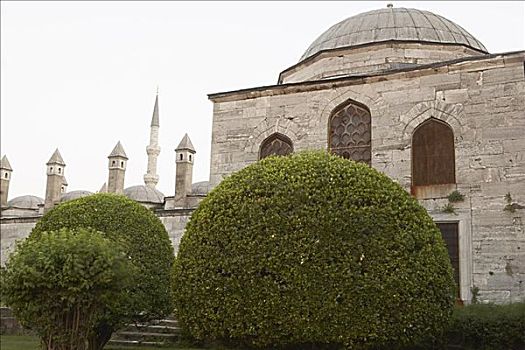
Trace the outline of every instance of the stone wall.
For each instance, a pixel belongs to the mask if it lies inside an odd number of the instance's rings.
[[[1,219],[0,228],[1,242],[0,240],[1,252],[0,265],[4,266],[10,253],[14,250],[17,241],[25,239],[30,233],[38,221],[39,217],[35,217],[31,218],[5,219]]]
[[[367,45],[357,48],[345,48],[323,52],[283,71],[279,78],[279,83],[293,83],[311,80],[318,80],[326,78],[352,74],[372,73],[385,70],[439,62],[470,56],[478,56],[482,54],[472,49],[458,45],[447,45],[427,43],[388,42],[380,44]]]
[[[34,217],[32,218],[2,218],[0,222],[1,243],[1,266],[4,266],[9,255],[14,249],[16,241],[25,239],[30,233],[33,228],[40,217]],[[157,210],[156,214],[164,225],[173,244],[175,255],[178,251],[179,245],[186,225],[194,209],[180,209],[178,210]]]
[[[180,241],[184,233],[185,227],[189,220],[194,209],[182,209],[180,210],[164,210],[156,212],[156,214],[160,219],[164,225],[168,233],[173,245],[175,254],[177,254],[179,249]]]
[[[455,141],[456,184],[431,198],[421,198],[421,202],[438,222],[457,222],[459,227],[460,273],[461,298],[467,302],[471,299],[471,286],[480,287],[480,299],[494,302],[517,301],[525,298],[525,257],[524,208],[511,213],[505,210],[505,194],[510,193],[517,204],[525,205],[525,103],[524,52],[519,52],[472,59],[407,71],[392,72],[381,76],[352,77],[250,89],[209,95],[214,104],[210,180],[212,187],[220,182],[223,177],[257,160],[260,144],[275,131],[284,134],[292,140],[295,151],[310,149],[327,149],[329,120],[332,112],[337,106],[350,100],[366,105],[370,110],[372,118],[372,166],[388,175],[403,186],[407,191],[411,191],[411,137],[415,128],[430,117],[445,121],[453,129]],[[456,205],[456,213],[445,214],[441,209],[447,201],[446,195],[456,188],[466,196],[465,201]]]

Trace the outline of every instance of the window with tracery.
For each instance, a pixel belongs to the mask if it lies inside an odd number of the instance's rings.
[[[267,138],[262,143],[260,148],[259,159],[262,159],[271,155],[278,155],[282,156],[290,154],[293,152],[293,145],[290,139],[284,135],[278,133],[274,133]]]
[[[453,132],[449,125],[437,119],[431,118],[417,127],[413,134],[412,141],[412,182],[414,186],[422,186],[455,183],[455,166],[454,143],[454,137]]]
[[[332,115],[329,127],[330,131],[329,138],[329,147],[331,152],[345,158],[363,162],[370,165],[371,159],[371,116],[369,111],[366,107],[350,102],[335,110]]]

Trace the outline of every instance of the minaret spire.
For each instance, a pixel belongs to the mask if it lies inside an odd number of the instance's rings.
[[[144,182],[148,187],[155,188],[155,187],[159,180],[159,177],[156,172],[157,170],[157,158],[160,153],[160,147],[158,144],[160,123],[159,125],[159,117],[158,94],[158,86],[157,91],[152,118],[150,126],[150,142],[146,149],[148,157],[147,173],[144,176]]]

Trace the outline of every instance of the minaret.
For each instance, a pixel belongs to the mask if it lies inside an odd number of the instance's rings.
[[[158,95],[158,91],[157,91],[151,123],[150,128],[150,142],[146,149],[148,157],[148,161],[147,172],[144,176],[144,182],[148,187],[155,188],[155,187],[159,180],[159,177],[156,172],[157,170],[157,158],[160,153],[160,148],[158,144],[159,134],[159,118]]]
[[[46,212],[50,209],[56,204],[60,201],[62,187],[64,183],[64,171],[66,166],[58,149],[57,148],[47,163],[47,180],[45,200],[44,207],[44,212]]]
[[[0,161],[0,177],[1,175],[0,184],[0,208],[3,208],[7,206],[8,194],[12,170],[11,166],[5,154]]]
[[[122,194],[124,189],[124,183],[126,166],[128,158],[119,140],[111,153],[108,157],[109,161],[108,165],[109,169],[109,173],[107,189],[108,192]]]
[[[187,196],[187,194],[191,193],[193,167],[194,161],[194,155],[196,152],[188,135],[186,133],[185,135],[176,149],[176,171],[175,198],[176,201]]]

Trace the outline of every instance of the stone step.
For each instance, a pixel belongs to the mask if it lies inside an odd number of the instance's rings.
[[[133,332],[122,331],[116,333],[112,338],[112,340],[116,340],[135,341],[140,343],[149,342],[167,343],[172,342],[176,342],[178,339],[178,335],[174,334],[159,333]]]
[[[108,343],[108,345],[121,346],[148,346],[161,347],[165,345],[167,345],[163,342],[147,341],[127,340],[119,340],[111,339]]]
[[[0,317],[11,317],[13,316],[11,308],[7,307],[0,307]]]
[[[170,326],[150,324],[137,324],[135,325],[129,325],[125,327],[120,331],[138,332],[155,333],[179,334],[180,334],[181,328],[177,326]]]
[[[178,325],[178,321],[174,319],[169,318],[165,318],[167,319],[155,320],[150,322],[147,324],[154,325],[159,325],[164,326],[177,327]]]

